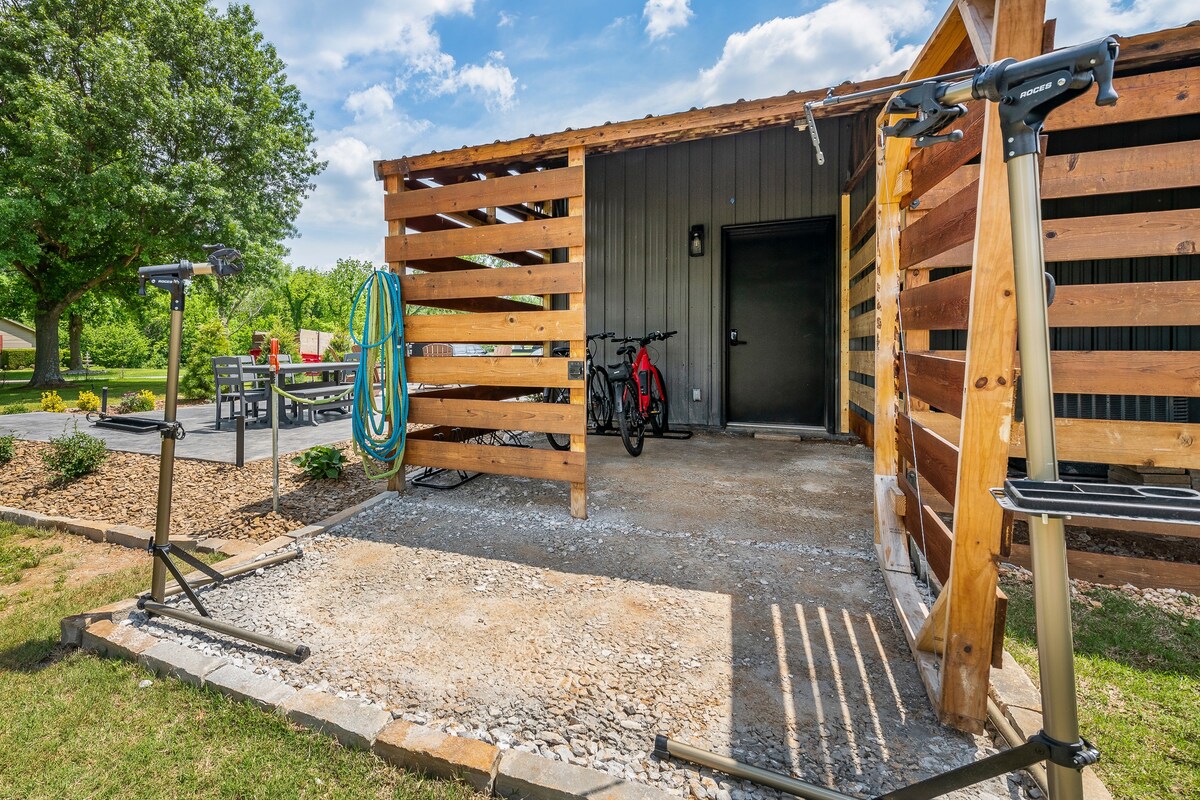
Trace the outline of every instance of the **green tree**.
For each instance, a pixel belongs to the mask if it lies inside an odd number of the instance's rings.
[[[0,270],[20,274],[32,291],[38,351],[32,386],[59,384],[59,319],[72,304],[98,286],[133,283],[139,265],[199,258],[200,244],[217,241],[243,249],[249,264],[278,262],[284,251],[279,243],[294,232],[293,222],[322,164],[315,159],[312,118],[272,46],[264,40],[247,5],[231,5],[224,15],[201,0],[0,0]]]

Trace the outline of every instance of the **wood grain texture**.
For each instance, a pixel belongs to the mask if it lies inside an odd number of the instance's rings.
[[[1200,425],[1193,423],[1176,423],[1074,419],[1059,418],[1054,421],[1058,458],[1063,461],[1200,469]],[[914,414],[918,420],[951,442],[957,442],[957,421],[945,414]],[[1009,453],[1012,457],[1025,457],[1024,426],[1018,422],[1012,425]]]
[[[522,448],[422,440],[410,438],[406,444],[404,459],[406,465],[423,466],[551,480],[582,482],[586,474],[585,457],[578,453],[548,449]]]
[[[466,255],[489,254],[502,254],[514,251],[545,249],[578,245],[583,239],[582,218],[565,217],[531,221],[481,226],[388,237],[385,241],[385,258],[389,261],[416,261]]]
[[[874,436],[874,425],[851,408],[850,415],[850,432],[856,436],[869,448],[873,448]]]
[[[1103,327],[1196,325],[1200,319],[1200,281],[1172,281],[1125,284],[1058,286],[1055,300],[1049,309],[1049,324],[1053,327]]]
[[[866,272],[857,283],[853,284],[850,288],[849,295],[849,304],[851,308],[859,305],[869,299],[873,299],[875,291],[876,275],[873,269]]]
[[[848,355],[849,367],[851,371],[862,374],[873,376],[876,366],[873,351],[861,350],[859,351],[850,351]]]
[[[875,336],[877,331],[876,320],[876,312],[873,310],[850,318],[849,334],[851,338],[861,338]]]
[[[1195,594],[1200,592],[1200,565],[1118,556],[1102,553],[1094,553],[1069,550],[1067,554],[1069,576],[1075,579],[1096,583],[1118,586],[1128,583],[1143,588],[1172,588]],[[1006,560],[1019,566],[1030,568],[1031,560],[1029,546],[1013,543],[1011,554]]]
[[[954,503],[957,493],[957,475],[959,460],[958,447],[951,441],[907,414],[900,414],[897,423],[900,457],[916,467],[919,473],[945,500]]]
[[[908,479],[901,476],[899,484],[906,497],[905,527],[921,550],[938,580],[944,585],[949,578],[952,541],[952,533],[945,523],[922,498],[918,503],[917,491]]]
[[[839,308],[838,327],[839,349],[838,392],[839,410],[837,431],[845,433],[849,431],[849,373],[851,369],[849,322],[849,310],[853,302],[849,284],[850,276],[850,251],[851,247],[850,234],[850,193],[843,193],[839,200],[839,277],[838,288]]]
[[[849,272],[852,277],[856,276],[874,262],[876,257],[876,248],[875,237],[873,234],[851,257],[849,267]]]
[[[1080,96],[1051,113],[1046,119],[1045,130],[1049,132],[1096,126],[1105,126],[1125,122],[1164,118],[1197,113],[1197,98],[1200,91],[1200,67],[1191,67],[1183,69],[1168,70],[1114,78],[1114,87],[1121,98],[1115,106],[1101,107],[1095,105],[1094,96]]]
[[[967,328],[970,304],[971,272],[964,272],[903,291],[900,297],[900,313],[905,330],[962,330]]]
[[[405,341],[419,343],[439,342],[454,343],[474,342],[481,343],[541,342],[583,339],[585,322],[582,311],[537,311],[502,313],[478,313],[467,315],[409,315],[404,318]]]
[[[902,383],[914,397],[940,410],[961,417],[963,402],[965,370],[965,360],[919,352],[908,352],[902,356],[901,365],[906,371],[907,380]]]
[[[406,302],[418,303],[438,299],[471,298],[483,298],[500,296],[554,294],[582,291],[583,285],[583,264],[551,264],[406,275],[401,278],[402,293]]]
[[[427,188],[386,196],[385,201],[385,219],[400,219],[452,212],[460,212],[577,196],[583,193],[583,167],[567,167],[483,180],[473,180],[447,186]]]
[[[954,535],[950,576],[946,649],[943,661],[939,719],[961,730],[978,731],[984,726],[996,614],[997,564],[1004,515],[989,490],[1003,483],[1009,464],[1005,436],[1012,423],[1015,378],[1016,316],[1008,184],[997,105],[988,103],[984,116],[976,227],[972,257],[970,315],[967,338],[964,391],[954,513]],[[1026,59],[1041,53],[1045,0],[999,0],[996,5],[992,55]]]
[[[1160,256],[1191,255],[1198,252],[1197,243],[1200,238],[1200,209],[1181,209],[1177,210],[1048,220],[1042,224],[1045,257],[1048,262],[1057,262],[1112,258],[1130,258]],[[967,243],[911,265],[915,268],[926,269],[970,265],[972,261],[971,244]]]
[[[414,395],[410,399],[409,422],[419,424],[563,434],[570,434],[586,426],[584,406],[554,403],[496,401],[423,397]]]
[[[414,383],[437,384],[473,384],[495,386],[532,386],[565,388],[583,381],[567,381],[567,359],[535,357],[410,357],[405,359],[408,380]]]

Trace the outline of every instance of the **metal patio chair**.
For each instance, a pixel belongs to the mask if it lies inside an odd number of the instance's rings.
[[[233,419],[236,404],[240,402],[241,412],[244,416],[248,412],[258,418],[258,403],[268,401],[270,390],[263,378],[245,373],[244,367],[254,362],[252,356],[223,356],[212,358],[216,396],[215,428],[220,430],[222,416],[221,407],[223,402],[229,401],[229,418]]]

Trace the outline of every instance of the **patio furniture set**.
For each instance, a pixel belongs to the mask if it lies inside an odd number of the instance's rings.
[[[316,362],[293,362],[289,355],[280,355],[278,372],[273,376],[269,365],[255,363],[252,355],[216,357],[212,359],[216,397],[215,428],[220,429],[222,421],[222,405],[228,402],[228,419],[232,419],[240,405],[240,413],[258,418],[260,403],[266,406],[264,421],[271,424],[273,414],[278,414],[281,424],[303,421],[304,409],[308,408],[308,423],[317,425],[317,414],[331,412],[349,413],[353,399],[345,394],[352,385],[354,374],[358,367],[358,361]],[[313,403],[300,403],[277,394],[275,403],[270,402],[272,381],[280,390]]]

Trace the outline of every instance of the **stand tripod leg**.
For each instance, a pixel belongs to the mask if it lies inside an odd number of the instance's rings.
[[[1054,425],[1053,393],[1050,368],[1050,345],[1046,306],[1046,292],[1037,153],[1029,153],[1008,160],[1009,187],[1022,378],[1021,387],[1029,478],[1037,480],[1058,480]],[[1062,743],[1079,741],[1075,672],[1073,664],[1073,639],[1065,540],[1062,518],[1030,517],[1029,529],[1044,728],[1046,735]],[[1082,777],[1079,770],[1051,763],[1047,765],[1051,800],[1082,800]]]
[[[172,503],[174,456],[176,441],[172,433],[164,430],[161,448],[154,548],[162,548],[168,546]],[[172,293],[166,392],[164,407],[164,420],[168,422],[177,421],[177,398],[183,324],[183,290],[182,285]],[[161,558],[154,558],[150,596],[156,601],[163,602],[166,580],[166,564]]]

